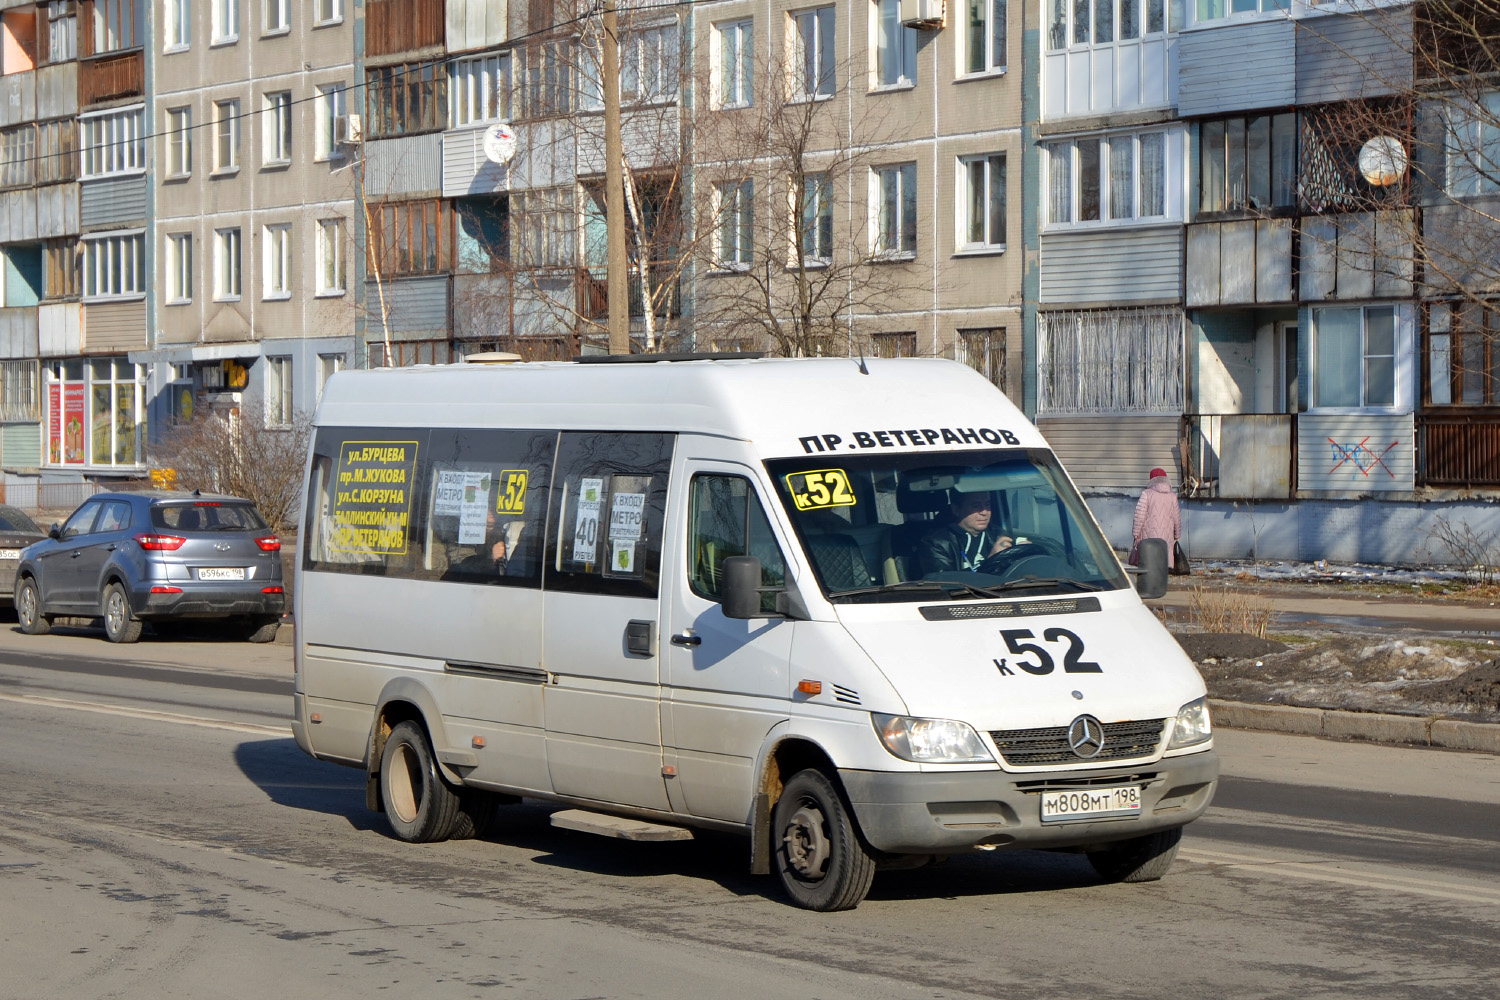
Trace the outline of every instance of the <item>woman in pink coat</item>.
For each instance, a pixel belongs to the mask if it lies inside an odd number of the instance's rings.
[[[1150,482],[1138,501],[1133,520],[1133,539],[1130,562],[1135,563],[1137,548],[1141,540],[1147,538],[1159,538],[1167,543],[1168,569],[1174,569],[1176,543],[1181,535],[1181,517],[1177,498],[1170,485],[1165,470],[1154,467],[1150,472]]]

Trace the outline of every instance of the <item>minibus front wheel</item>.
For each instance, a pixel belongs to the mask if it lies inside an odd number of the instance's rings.
[[[861,842],[850,813],[833,782],[819,770],[809,769],[798,772],[787,782],[776,805],[773,821],[778,877],[795,904],[818,912],[852,909],[867,896],[877,865]]]
[[[449,839],[460,817],[460,798],[458,792],[447,784],[439,772],[435,755],[424,731],[416,722],[408,720],[395,725],[386,741],[381,758],[380,776],[382,800],[387,818],[399,839],[411,842],[433,842]]]

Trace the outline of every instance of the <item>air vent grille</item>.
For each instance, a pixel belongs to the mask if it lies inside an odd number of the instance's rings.
[[[924,619],[931,621],[943,621],[1041,616],[1098,612],[1100,608],[1099,599],[1092,597],[1057,600],[984,604],[955,604],[923,606],[919,610]]]
[[[832,687],[834,692],[835,700],[842,703],[859,706],[861,702],[858,692],[852,689],[833,683]]]

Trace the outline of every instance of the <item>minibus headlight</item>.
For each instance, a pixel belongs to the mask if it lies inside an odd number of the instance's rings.
[[[1172,736],[1167,749],[1172,750],[1194,745],[1209,740],[1212,734],[1210,715],[1206,696],[1182,706],[1174,720]]]
[[[896,757],[915,762],[942,762],[947,763],[993,761],[993,757],[972,727],[965,723],[953,720],[913,718],[872,713],[873,724],[885,747]]]

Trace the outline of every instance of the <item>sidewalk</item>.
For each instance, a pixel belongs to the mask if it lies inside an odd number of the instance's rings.
[[[1378,628],[1386,632],[1454,633],[1485,638],[1500,636],[1500,607],[1456,602],[1432,602],[1400,597],[1288,595],[1284,596],[1266,595],[1263,588],[1254,592],[1280,614],[1277,625],[1283,631],[1287,625],[1324,625],[1334,630]],[[1173,580],[1173,587],[1164,598],[1147,602],[1150,607],[1164,607],[1179,615],[1192,608],[1191,582]],[[1248,588],[1228,588],[1250,593]]]

